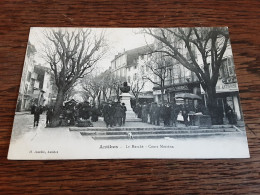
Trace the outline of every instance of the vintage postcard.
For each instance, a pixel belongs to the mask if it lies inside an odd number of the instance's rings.
[[[8,156],[9,160],[74,159],[184,159],[250,158],[242,110],[240,102],[238,85],[228,29],[227,27],[158,28],[47,28],[33,27],[30,31],[15,114],[13,127]]]

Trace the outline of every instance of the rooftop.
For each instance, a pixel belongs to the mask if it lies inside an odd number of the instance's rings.
[[[139,56],[147,54],[150,52],[153,46],[154,45],[147,45],[143,46],[129,50],[125,51],[122,53],[118,53],[115,57],[111,62],[115,61],[117,58],[121,57],[121,56],[126,54],[127,56],[127,66],[132,66],[135,59],[136,60],[137,60]]]

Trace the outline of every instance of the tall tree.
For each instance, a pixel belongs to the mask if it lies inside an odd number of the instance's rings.
[[[54,109],[54,115],[51,126],[57,126],[59,123],[59,116],[61,112],[64,98],[64,94],[68,91],[79,78],[83,78],[87,74],[92,71],[94,66],[100,59],[105,52],[104,47],[104,33],[96,34],[90,29],[75,29],[77,30],[70,29],[61,28],[57,29],[52,29],[45,32],[46,42],[44,46],[44,57],[47,62],[50,66],[54,74],[58,92]]]
[[[120,88],[122,85],[124,81],[125,83],[126,79],[122,77],[118,77],[116,76],[112,73],[111,73],[109,82],[110,84],[110,92],[113,92],[118,102],[119,100],[120,102],[120,97],[121,91],[120,93]]]
[[[229,36],[228,29],[224,27],[211,27],[209,28],[195,27],[193,28],[171,28],[149,29],[144,29],[145,33],[146,33],[154,37],[157,42],[157,48],[155,48],[155,52],[159,52],[176,60],[186,68],[195,73],[199,80],[203,89],[204,89],[207,98],[207,106],[214,124],[215,117],[217,117],[216,110],[216,85],[218,80],[219,72],[222,62],[223,56],[226,50],[229,40]],[[186,46],[180,49],[180,45]]]
[[[96,100],[98,100],[98,106],[100,103],[100,97],[102,90],[102,83],[99,76],[93,76],[89,75],[91,76],[85,77],[82,81],[82,87],[86,92],[92,99],[93,104],[95,107],[96,103]]]
[[[138,78],[130,83],[130,87],[131,91],[135,98],[136,102],[137,103],[138,103],[139,97],[140,94],[143,88],[144,88],[145,82],[143,78]]]
[[[143,76],[143,78],[148,80],[156,86],[160,88],[161,94],[161,100],[162,104],[164,102],[164,98],[165,82],[168,76],[168,68],[171,68],[172,66],[171,61],[170,63],[169,58],[165,57],[162,53],[155,53],[150,56],[145,64],[147,68],[148,66],[149,72]]]
[[[147,81],[148,80],[143,77],[147,74],[145,74],[146,64],[145,66],[146,61],[144,59],[141,63],[139,59],[138,63],[137,70],[135,74],[134,75],[133,79],[130,79],[130,89],[135,98],[137,104],[139,100],[139,96],[141,92],[144,88],[145,84]]]
[[[107,70],[99,75],[101,91],[102,93],[102,99],[104,102],[111,98],[111,94],[112,90],[111,86],[112,84],[111,85],[112,79],[112,74],[110,70]]]

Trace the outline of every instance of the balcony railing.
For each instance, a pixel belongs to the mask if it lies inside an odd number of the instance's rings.
[[[199,79],[195,76],[184,76],[186,77],[173,78],[165,80],[165,85],[168,86],[166,85],[180,84],[184,84],[188,83],[197,82],[198,80]]]

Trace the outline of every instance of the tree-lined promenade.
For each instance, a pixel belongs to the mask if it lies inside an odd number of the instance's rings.
[[[140,30],[140,33],[154,38],[154,44],[146,46],[150,48],[145,55],[147,56],[144,65],[148,71],[139,71],[134,81],[130,83],[131,87],[131,92],[135,99],[135,107],[139,104],[139,95],[145,84],[148,81],[160,88],[161,94],[161,101],[162,107],[168,103],[175,104],[175,102],[167,102],[164,97],[166,79],[169,75],[168,71],[169,67],[178,65],[182,66],[195,74],[202,88],[205,92],[206,109],[211,118],[213,124],[218,124],[221,120],[223,109],[216,106],[216,85],[219,78],[219,73],[222,63],[224,54],[229,43],[229,36],[227,28],[218,27],[202,28],[192,28],[147,28]],[[112,100],[118,102],[120,101],[120,87],[127,78],[116,75],[109,69],[100,73],[95,73],[95,67],[110,48],[106,43],[106,35],[102,30],[84,29],[77,29],[56,28],[44,30],[44,37],[45,41],[42,46],[44,51],[42,54],[43,58],[49,66],[54,76],[54,84],[58,87],[56,101],[52,109],[52,118],[50,126],[54,127],[59,125],[60,118],[64,105],[64,101],[73,97],[80,90],[80,94],[85,101],[90,99],[93,106],[97,108],[101,106],[103,102],[108,102]],[[200,105],[204,104],[200,101]]]

